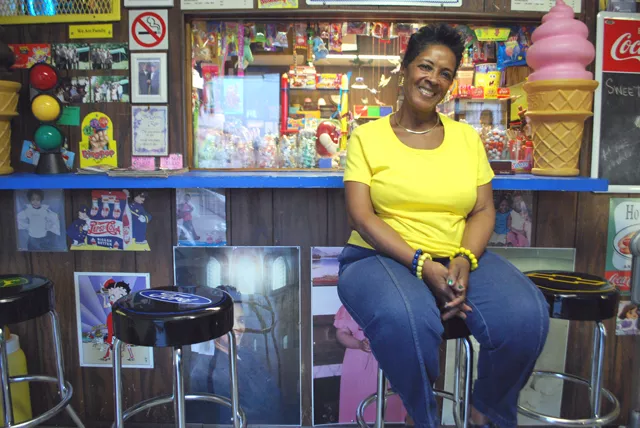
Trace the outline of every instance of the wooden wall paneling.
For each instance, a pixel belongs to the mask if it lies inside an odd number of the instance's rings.
[[[302,401],[302,424],[306,426],[312,425],[312,406],[310,393],[312,389],[311,344],[311,315],[310,296],[311,292],[310,277],[310,246],[324,246],[328,245],[327,206],[327,190],[321,189],[278,189],[273,191],[273,229],[275,245],[288,246],[300,246],[301,262],[301,311],[300,315],[302,340],[301,345],[302,359],[301,363],[302,377],[301,387]]]
[[[130,253],[130,256],[135,256],[135,273],[150,273],[150,284],[152,288],[174,285],[173,264],[173,247],[176,234],[175,217],[175,196],[173,190],[166,189],[148,190],[148,196],[145,202],[145,209],[152,217],[147,230],[147,238],[151,251]],[[167,348],[154,348],[154,369],[127,369],[139,372],[140,382],[139,388],[132,390],[129,397],[132,403],[136,403],[160,395],[173,393],[171,382],[167,382],[166,375],[172,371],[171,350]],[[173,420],[173,406],[161,406],[148,413],[144,413],[131,420],[142,423],[159,422],[168,422]]]
[[[332,246],[345,246],[351,232],[351,227],[349,226],[345,202],[345,193],[343,189],[329,189],[327,192],[327,230],[328,240],[327,245]]]
[[[274,245],[274,231],[273,227],[274,211],[273,190],[263,189],[235,189],[227,191],[227,204],[229,208],[227,220],[227,235],[230,245],[237,246],[267,246]]]
[[[186,114],[185,109],[191,109],[191,99],[190,92],[185,94],[184,90],[185,80],[185,58],[190,58],[190,47],[185,51],[186,44],[185,33],[185,25],[182,13],[178,5],[169,9],[169,29],[168,33],[169,41],[169,50],[167,61],[169,69],[168,81],[169,121],[169,153],[183,153],[184,162],[187,162],[186,142],[184,128],[184,123]]]
[[[84,367],[81,368],[84,385],[85,397],[85,409],[88,423],[104,421],[113,421],[114,414],[113,403],[113,382],[112,371],[109,367],[102,368]],[[74,251],[76,272],[136,272],[135,252],[88,251]],[[124,407],[130,407],[138,397],[138,393],[141,389],[140,380],[140,369],[124,368],[123,373],[123,379],[122,386]],[[72,191],[72,199],[74,212],[78,211],[82,205],[90,207],[91,203],[90,191],[82,190]],[[69,309],[75,312],[75,306]],[[78,348],[76,343],[76,353]]]
[[[537,214],[533,221],[538,225],[534,234],[537,247],[556,247],[573,248],[576,229],[576,225],[575,218],[577,206],[578,194],[573,192],[537,192]]]

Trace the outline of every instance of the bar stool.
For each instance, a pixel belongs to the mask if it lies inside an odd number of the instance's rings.
[[[591,380],[570,374],[547,371],[533,371],[532,376],[557,378],[587,386],[590,390],[591,418],[579,419],[568,419],[555,417],[537,412],[519,405],[518,409],[520,413],[528,417],[551,425],[571,427],[598,426],[611,424],[620,414],[620,403],[613,394],[602,386],[602,371],[606,338],[606,328],[601,321],[616,317],[619,297],[619,292],[601,277],[583,273],[555,271],[533,271],[525,273],[541,290],[550,306],[550,318],[574,321],[594,321],[593,353],[591,363]],[[613,406],[613,410],[605,415],[601,415],[600,409],[602,394]]]
[[[0,384],[3,397],[2,407],[4,414],[3,427],[23,428],[36,426],[48,420],[65,409],[76,425],[83,428],[84,426],[70,404],[73,392],[71,384],[64,379],[64,368],[59,320],[55,309],[53,283],[45,277],[33,275],[0,275]],[[23,322],[45,315],[49,315],[53,332],[54,354],[56,365],[56,377],[40,375],[32,375],[9,377],[9,371],[6,343],[9,339],[3,329],[5,325]],[[52,408],[35,418],[16,424],[14,422],[12,399],[10,391],[10,384],[21,382],[44,382],[57,384],[60,401]]]
[[[174,404],[176,427],[186,428],[185,401],[205,401],[227,406],[232,409],[234,428],[244,428],[246,424],[244,412],[239,406],[236,357],[237,359],[236,340],[233,332],[234,316],[233,301],[230,295],[218,289],[190,286],[156,288],[132,293],[118,300],[112,307],[114,336],[113,349],[113,362],[116,428],[123,428],[125,420],[143,411],[156,406],[170,403]],[[143,401],[124,411],[122,407],[121,374],[121,348],[123,344],[152,347],[173,347],[173,394],[160,396]],[[219,338],[225,335],[229,338],[229,349],[231,390],[231,399],[209,393],[185,394],[182,355],[182,347]]]
[[[473,349],[470,339],[470,333],[462,318],[453,318],[443,323],[444,327],[443,339],[446,341],[456,339],[454,383],[453,392],[434,389],[434,395],[454,402],[453,411],[454,421],[457,427],[468,427],[469,423],[471,399],[472,375],[474,356]],[[376,417],[375,428],[385,428],[384,415],[387,398],[395,394],[393,390],[387,391],[387,381],[383,371],[379,367],[378,374],[377,392],[364,399],[358,407],[356,414],[357,423],[362,428],[368,428],[364,415],[365,410],[371,403],[376,402]],[[465,356],[465,366],[463,371],[461,363],[463,348]],[[464,384],[463,391],[459,391],[461,380]]]

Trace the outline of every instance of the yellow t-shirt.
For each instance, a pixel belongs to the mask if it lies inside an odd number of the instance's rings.
[[[349,140],[347,162],[343,181],[356,181],[370,186],[370,194],[375,213],[401,235],[404,240],[414,249],[420,249],[434,256],[448,256],[460,247],[467,216],[474,208],[477,198],[477,187],[489,183],[494,176],[478,133],[470,126],[440,115],[445,134],[444,141],[437,149],[423,150],[408,147],[399,140],[392,129],[389,116],[364,125],[356,129]],[[357,232],[353,231],[348,243],[367,248],[371,248]]]

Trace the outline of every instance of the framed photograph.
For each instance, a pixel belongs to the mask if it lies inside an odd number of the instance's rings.
[[[132,154],[135,156],[168,156],[168,106],[149,106],[135,105],[131,107],[132,113]]]
[[[163,52],[161,53],[131,53],[131,59],[132,103],[168,103],[167,84],[167,76],[168,72],[167,63],[167,54]]]
[[[174,7],[174,0],[124,0],[124,7],[154,7],[159,6]]]
[[[113,303],[120,298],[134,292],[150,288],[150,273],[79,272],[74,272],[75,283],[76,315],[77,322],[79,359],[81,367],[112,367],[113,325],[111,311]],[[122,368],[154,368],[153,348],[125,344],[122,349]]]

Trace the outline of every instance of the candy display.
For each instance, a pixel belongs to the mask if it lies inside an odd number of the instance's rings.
[[[259,168],[276,168],[277,166],[278,157],[277,136],[273,134],[269,134],[262,136],[258,136],[255,141],[255,151],[256,161],[255,166]]]
[[[282,135],[279,140],[279,166],[283,168],[296,168],[299,166],[298,163],[299,154],[297,144],[297,140],[295,136],[291,135]]]
[[[316,163],[316,131],[311,128],[307,128],[298,133],[298,142],[300,154],[300,160],[299,164],[301,168],[306,168],[306,169],[315,167]]]

